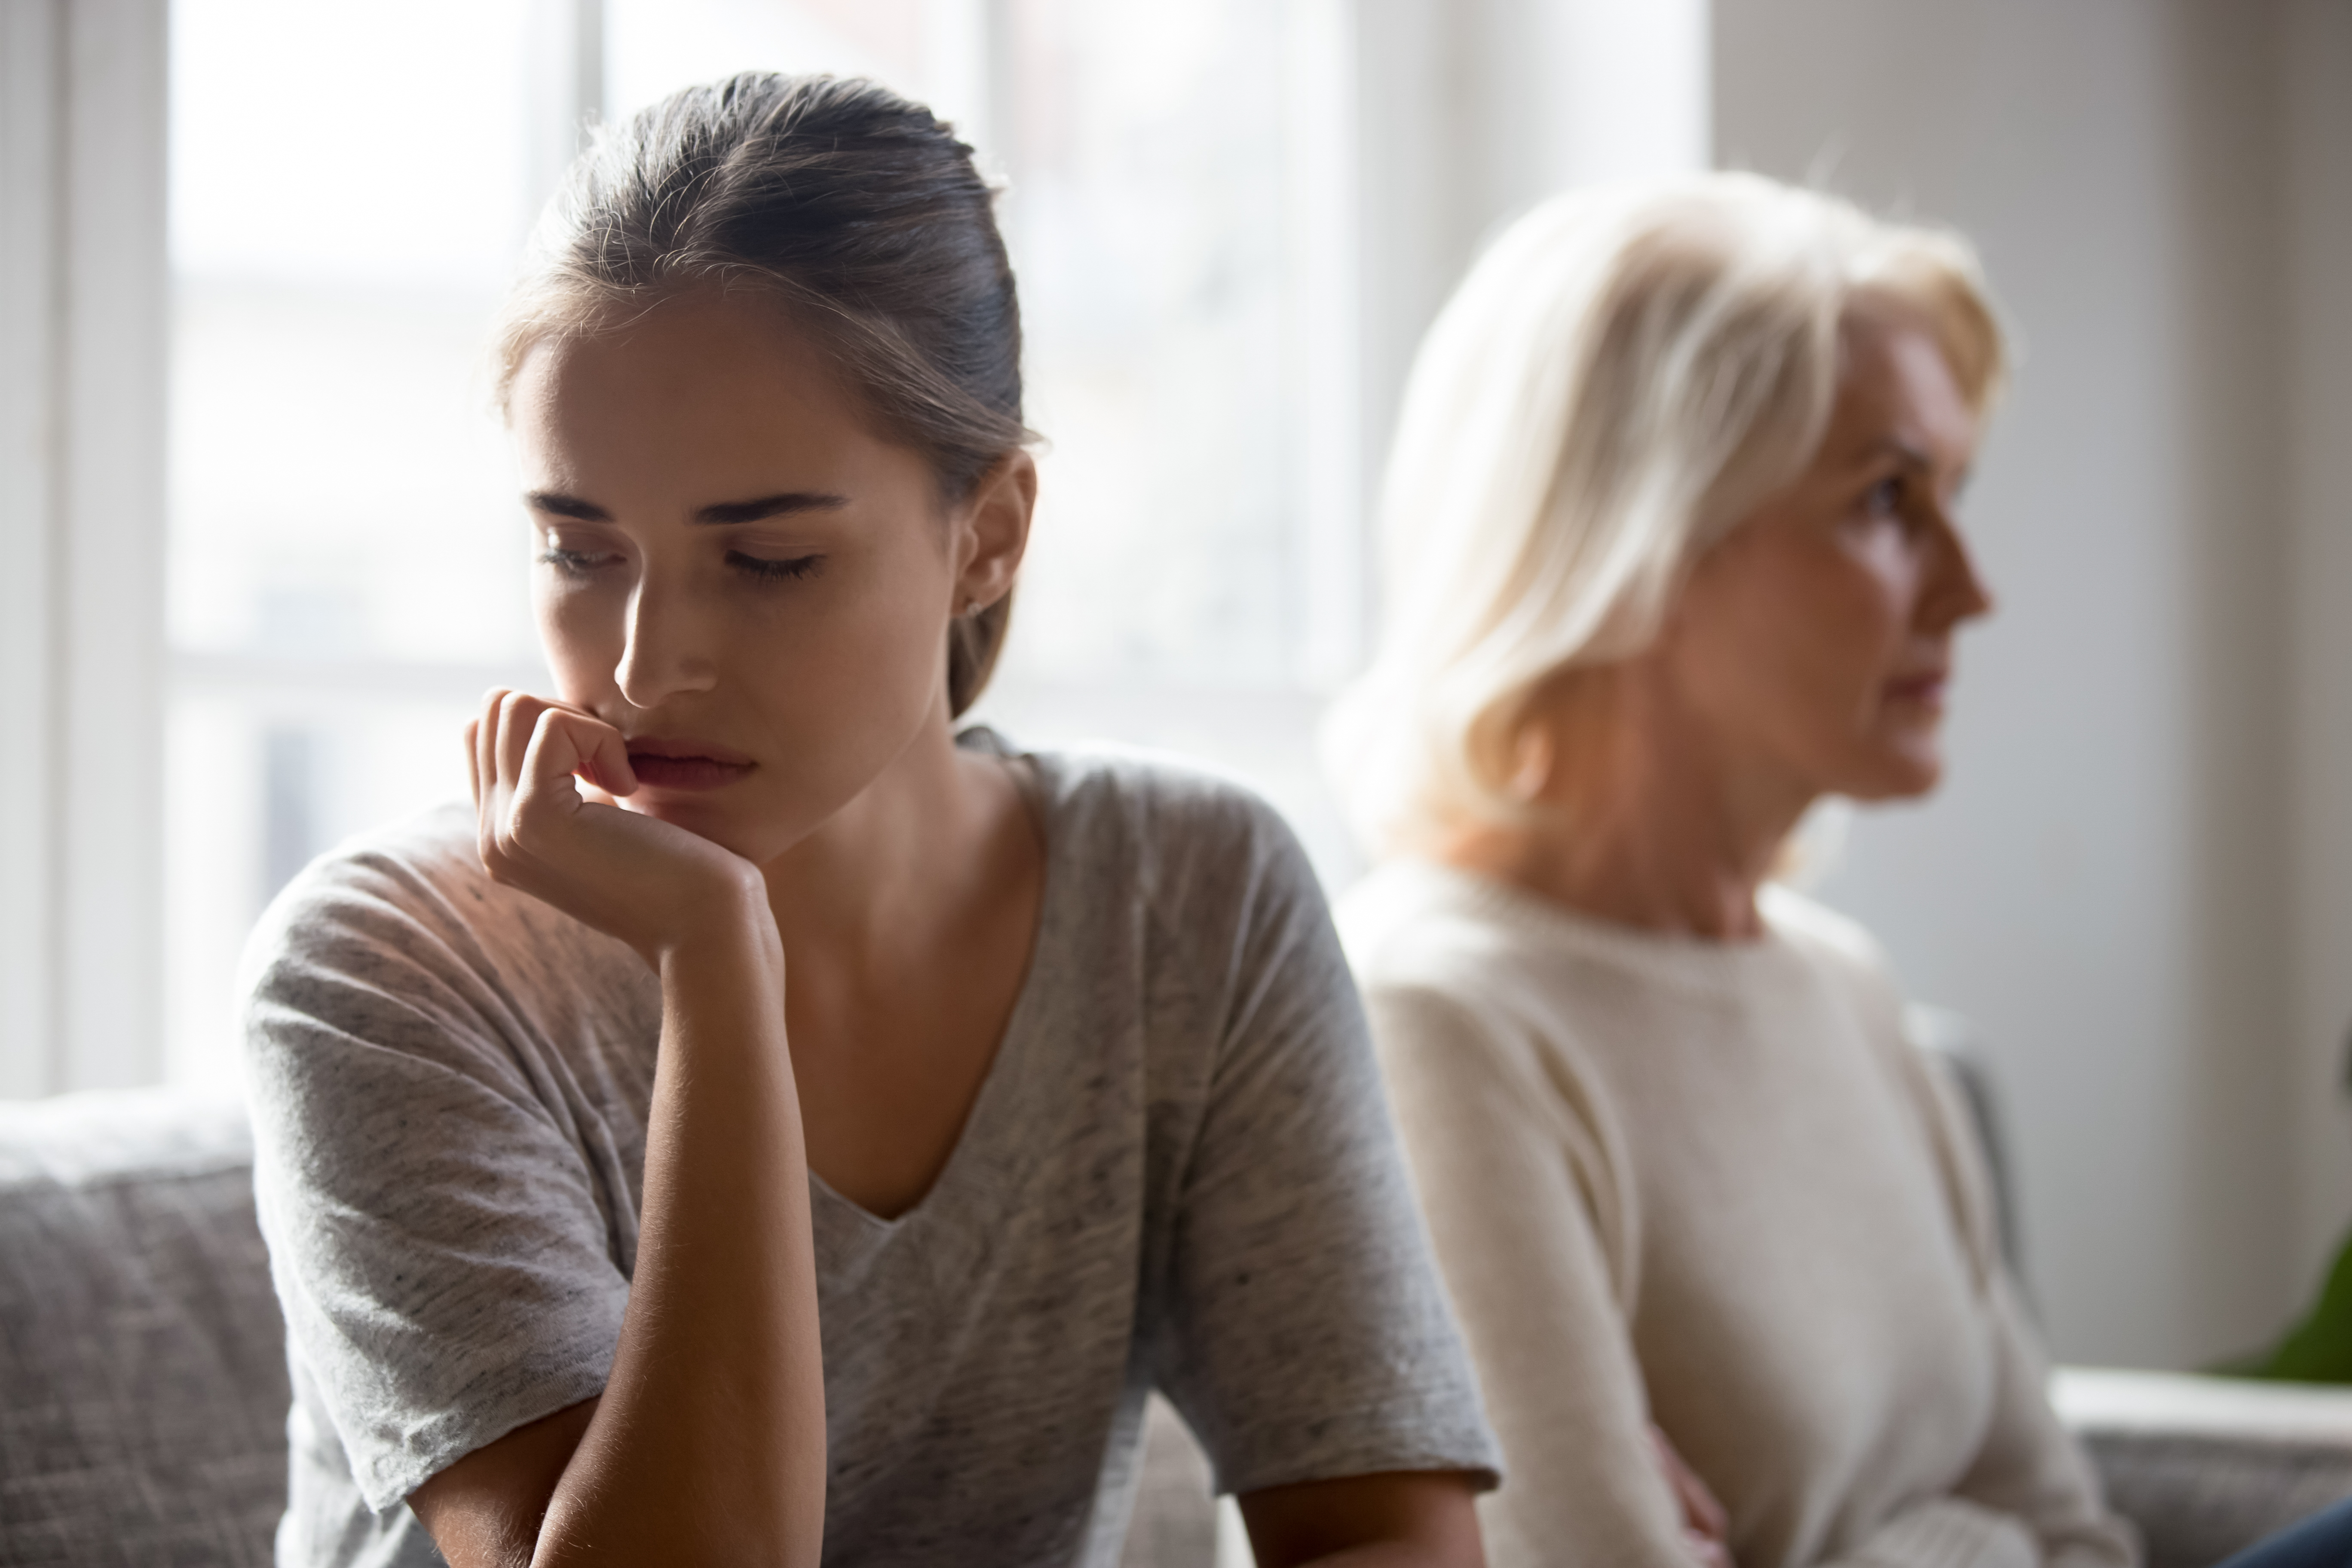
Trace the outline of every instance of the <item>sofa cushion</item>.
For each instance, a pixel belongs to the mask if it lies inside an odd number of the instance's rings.
[[[2254,1381],[2187,1373],[2067,1367],[2053,1373],[2050,1394],[2062,1419],[2083,1441],[2098,1467],[2111,1507],[2137,1524],[2147,1543],[2148,1568],[2204,1568],[2352,1494],[2352,1389]]]
[[[121,1091],[0,1104],[0,1561],[11,1564],[266,1564],[285,1495],[288,1392],[280,1321],[252,1204],[250,1138],[241,1109],[156,1091]]]

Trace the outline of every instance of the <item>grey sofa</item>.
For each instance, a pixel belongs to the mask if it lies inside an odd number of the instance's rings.
[[[0,1104],[0,1568],[239,1568],[268,1563],[286,1491],[288,1384],[281,1323],[252,1202],[250,1131],[239,1107],[156,1091],[124,1091]],[[1206,1466],[1168,1408],[1154,1402],[1125,1568],[1209,1568],[1217,1527]]]
[[[286,1386],[281,1329],[251,1202],[249,1135],[236,1107],[142,1090],[0,1104],[0,1568],[74,1564],[92,1568],[207,1568],[267,1563],[284,1493]],[[2155,1568],[2196,1568],[2352,1489],[2352,1391],[2267,1389],[2158,1374],[2063,1373],[2056,1388],[2062,1410],[2085,1434],[2118,1506],[2141,1522]],[[1155,1407],[1125,1568],[1209,1568],[1216,1550],[1206,1468],[1166,1408]]]
[[[252,1203],[249,1136],[240,1110],[155,1093],[86,1095],[0,1105],[0,1564],[211,1566],[265,1563],[285,1493],[287,1386],[282,1332]]]
[[[2204,1568],[2273,1531],[2352,1495],[2352,1389],[2274,1384],[2189,1374],[2068,1368],[2053,1378],[2053,1400],[2062,1416],[2084,1442],[2102,1472],[2112,1506],[2137,1522],[2147,1545],[2149,1568]]]

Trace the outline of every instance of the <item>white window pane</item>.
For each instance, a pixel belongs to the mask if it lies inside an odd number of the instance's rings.
[[[488,411],[484,338],[527,225],[521,112],[525,0],[439,0],[394,7],[322,5],[289,0],[181,0],[173,12],[173,274],[171,634],[180,648],[453,658],[513,658],[530,647],[520,597],[525,546],[499,434]]]
[[[919,0],[606,0],[606,103],[611,118],[621,120],[683,87],[710,83],[748,69],[869,77],[911,96],[926,99],[927,13],[938,9]]]
[[[232,1081],[236,1069],[235,979],[237,959],[252,921],[280,885],[318,853],[356,832],[408,816],[425,805],[466,797],[467,777],[460,734],[471,705],[462,700],[331,701],[202,690],[183,695],[173,706],[167,742],[174,787],[168,799],[168,1074],[174,1082],[216,1084]]]
[[[295,868],[352,830],[407,814],[465,788],[457,733],[482,676],[536,665],[527,600],[527,540],[502,434],[488,406],[486,337],[535,205],[530,48],[545,10],[531,0],[415,0],[399,7],[315,4],[313,0],[175,0],[173,14],[172,258],[173,292],[168,608],[175,683],[167,741],[166,868],[169,1058],[175,1079],[218,1080],[233,1070],[229,1016],[236,956],[253,918]]]
[[[528,542],[503,435],[488,410],[482,343],[496,296],[400,291],[375,286],[320,287],[183,276],[175,281],[170,487],[172,563],[169,589],[172,640],[180,649],[480,660],[526,657],[532,643],[526,602]]]
[[[1202,681],[1281,682],[1289,673],[1294,590],[1285,460],[1294,434],[1283,328],[1283,6],[1258,0],[1202,0],[1181,5],[1022,0],[1013,7],[1008,104],[996,123],[1015,185],[1006,211],[1024,295],[1032,423],[1047,437],[1034,553],[1024,574],[1011,672],[1055,679],[1080,671]]]
[[[526,215],[524,53],[530,0],[404,0],[399,5],[322,4],[318,0],[174,0],[172,12],[172,241],[174,268],[198,274],[296,281],[370,280],[404,290],[431,286],[495,290],[506,279]]]

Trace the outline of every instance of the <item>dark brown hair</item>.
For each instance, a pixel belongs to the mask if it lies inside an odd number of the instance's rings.
[[[498,342],[497,387],[502,403],[525,354],[541,340],[617,325],[681,291],[714,288],[771,299],[815,338],[884,431],[925,458],[946,500],[961,501],[999,461],[1033,437],[1023,423],[1019,302],[989,188],[973,166],[971,150],[926,109],[867,80],[754,72],[677,92],[604,132],[574,164],[533,240],[531,263],[508,307]],[[1011,595],[951,622],[946,653],[950,710],[960,715],[979,697],[995,664],[1010,618]]]

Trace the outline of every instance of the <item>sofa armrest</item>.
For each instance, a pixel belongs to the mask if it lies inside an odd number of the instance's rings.
[[[93,1091],[33,1102],[0,1102],[0,1563],[266,1564],[286,1495],[288,1384],[281,1324],[253,1204],[249,1132],[241,1109],[157,1090]]]
[[[2195,1374],[2068,1367],[2053,1373],[2051,1396],[2061,1419],[2084,1444],[2101,1475],[2110,1506],[2138,1525],[2147,1544],[2149,1568],[2202,1568],[2352,1493],[2352,1388],[2274,1383]]]

